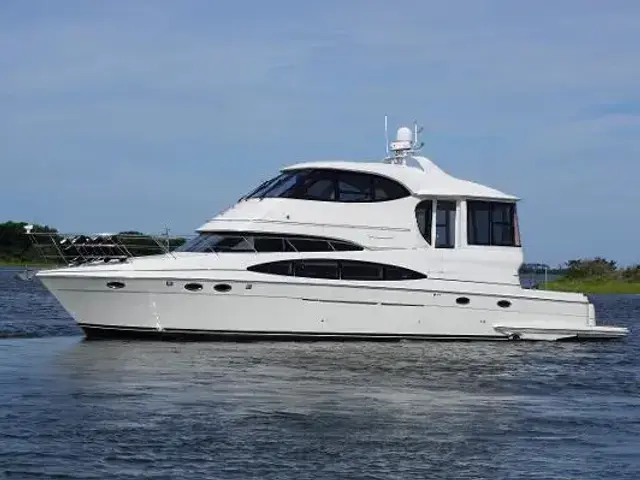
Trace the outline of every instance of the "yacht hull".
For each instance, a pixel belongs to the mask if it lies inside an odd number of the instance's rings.
[[[369,340],[382,341],[415,340],[551,340],[618,338],[627,334],[626,328],[596,326],[593,308],[583,296],[567,294],[566,298],[556,292],[551,299],[542,292],[514,288],[506,292],[483,292],[465,285],[450,285],[451,289],[433,288],[382,287],[362,285],[350,286],[316,283],[216,280],[123,279],[126,286],[115,290],[105,287],[110,279],[52,276],[44,274],[40,279],[73,317],[89,339],[121,338],[183,340]],[[197,283],[203,287],[197,291],[186,291],[185,285]]]

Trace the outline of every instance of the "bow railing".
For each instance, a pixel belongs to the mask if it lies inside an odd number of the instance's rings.
[[[85,234],[66,234],[55,232],[35,232],[31,230],[27,226],[24,233],[29,237],[32,247],[45,264],[72,266],[87,264],[124,262],[134,257],[163,254],[169,254],[184,243],[189,236],[173,236],[166,234],[145,234],[136,232]]]

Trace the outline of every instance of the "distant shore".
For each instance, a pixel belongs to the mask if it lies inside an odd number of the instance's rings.
[[[577,279],[563,278],[540,285],[540,289],[546,290],[557,291],[571,292],[589,294],[640,294],[640,281],[629,281],[622,279],[603,279],[593,278]]]

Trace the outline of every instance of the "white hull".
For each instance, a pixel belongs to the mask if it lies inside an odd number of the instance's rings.
[[[490,285],[424,280],[420,285],[385,287],[378,285],[332,285],[330,281],[314,282],[212,279],[127,278],[125,290],[111,290],[105,287],[106,278],[68,277],[43,273],[38,276],[90,337],[150,337],[187,339],[191,338],[344,339],[496,339],[549,340],[572,339],[615,338],[627,335],[626,328],[596,326],[593,308],[582,295],[526,290],[515,287],[501,288],[500,292],[490,293]],[[188,292],[183,287],[192,280],[204,285],[200,292]],[[216,292],[214,286],[222,283],[232,287],[228,292]],[[461,296],[470,299],[466,306],[455,303]],[[499,301],[507,301],[512,304],[506,308],[497,306]]]

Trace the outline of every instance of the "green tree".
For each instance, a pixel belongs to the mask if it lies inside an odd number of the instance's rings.
[[[572,279],[595,278],[601,279],[606,278],[611,278],[615,276],[617,272],[617,266],[615,261],[610,261],[600,257],[592,259],[571,260],[567,262],[567,266],[566,277]]]
[[[19,222],[9,221],[4,223],[0,223],[0,259],[6,261],[16,261],[25,262],[38,260],[39,254],[30,237],[26,233],[25,228],[28,224],[25,222]],[[41,233],[56,234],[57,230],[48,226],[35,224],[32,229],[32,233]]]

